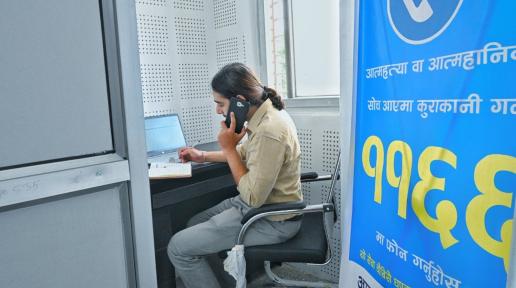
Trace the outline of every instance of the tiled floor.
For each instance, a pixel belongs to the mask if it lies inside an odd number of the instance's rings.
[[[273,272],[277,274],[279,277],[283,277],[287,279],[297,280],[314,281],[322,281],[314,276],[300,271],[291,266],[285,263],[284,265],[272,268]],[[247,284],[247,288],[254,288],[277,287],[287,287],[274,284],[268,277],[264,274],[253,280]],[[179,278],[177,281],[177,288],[184,288],[184,285]],[[232,288],[231,286],[226,288]]]
[[[296,269],[292,266],[284,263],[281,267],[276,267],[272,268],[273,272],[278,276],[282,278],[291,280],[314,281],[322,281],[322,280],[310,274],[305,273],[300,271]],[[287,286],[282,286],[275,284],[264,274],[247,285],[248,288],[274,287],[285,287]]]

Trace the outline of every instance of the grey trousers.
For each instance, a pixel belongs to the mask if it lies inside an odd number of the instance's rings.
[[[207,259],[208,256],[221,251],[231,249],[235,244],[242,225],[240,222],[244,214],[252,208],[240,199],[240,195],[226,200],[213,207],[194,216],[188,223],[189,227],[175,234],[171,239],[166,250],[170,260],[174,266],[177,273],[187,288],[217,288],[221,287]],[[248,229],[244,241],[245,246],[250,246],[281,243],[293,237],[299,230],[301,221],[271,221],[265,218],[257,221]]]

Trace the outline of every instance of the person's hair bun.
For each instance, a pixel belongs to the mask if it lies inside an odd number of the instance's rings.
[[[277,110],[281,110],[284,109],[284,104],[282,100],[280,95],[278,95],[276,91],[270,87],[264,86],[264,95],[263,97],[265,101],[267,98],[270,99],[273,105]]]

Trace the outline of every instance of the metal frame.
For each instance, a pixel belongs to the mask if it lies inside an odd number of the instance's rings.
[[[99,164],[83,167],[72,168],[64,170],[40,174],[35,174],[23,177],[11,179],[0,182],[0,208],[8,209],[9,206],[33,201],[60,195],[63,195],[96,187],[109,185],[122,182],[129,180],[129,170],[127,160]]]
[[[343,227],[342,240],[342,253],[341,257],[342,261],[340,269],[340,282],[352,281],[344,278],[346,269],[349,261],[349,254],[352,214],[353,192],[354,160],[355,147],[356,105],[357,83],[356,77],[358,58],[358,38],[354,35],[358,35],[359,21],[359,0],[340,0],[339,22],[340,20],[341,38],[340,44],[341,90],[340,105],[341,117],[341,148],[343,152],[341,156],[344,164],[341,168],[341,222]]]
[[[127,158],[124,128],[123,121],[123,106],[122,91],[120,75],[120,63],[116,28],[117,29],[114,0],[100,0],[102,8],[102,17],[105,60],[107,69],[106,71],[108,83],[110,106],[111,123],[112,129],[113,146],[114,152],[122,158]]]
[[[151,199],[148,177],[144,128],[144,115],[141,91],[140,69],[136,15],[135,2],[120,0],[106,0],[114,4],[114,17],[118,42],[117,47],[119,59],[118,67],[121,78],[119,80],[120,90],[124,96],[120,103],[125,113],[119,115],[119,121],[124,125],[120,129],[125,137],[119,136],[127,141],[122,142],[129,160],[129,167],[131,182],[129,183],[128,196],[130,211],[130,219],[126,219],[127,223],[131,223],[132,238],[134,258],[135,284],[132,286],[141,287],[157,287],[156,268],[155,262]],[[124,148],[114,145],[121,153]]]
[[[120,93],[117,89],[117,82],[109,79],[117,79],[118,71],[111,69],[116,67],[116,59],[114,63],[113,61],[116,57],[116,47],[110,43],[116,36],[112,21],[113,17],[110,17],[112,8],[106,0],[97,0],[98,4],[101,25],[103,57],[105,67],[107,92],[108,100],[111,135],[111,148],[108,150],[95,152],[90,154],[74,155],[58,158],[53,158],[35,162],[25,163],[21,163],[2,167],[0,165],[0,182],[2,179],[2,172],[8,171],[6,174],[11,175],[18,173],[17,171],[32,171],[24,168],[37,167],[36,170],[40,167],[51,167],[56,163],[70,163],[69,167],[78,167],[73,164],[81,162],[73,162],[71,161],[92,158],[104,155],[109,155],[116,152],[115,140],[115,136],[113,132],[117,130],[116,123],[113,119],[113,113],[121,114],[120,106],[115,105],[120,98]],[[113,46],[115,50],[113,51]],[[57,166],[62,166],[58,164]]]
[[[329,97],[303,97],[283,99],[288,108],[303,108],[312,109],[317,107],[320,108],[334,108],[339,109],[339,96],[333,96]]]
[[[112,137],[114,142],[113,153],[97,156],[46,163],[0,171],[0,210],[3,211],[20,207],[33,205],[36,201],[51,201],[57,197],[73,197],[74,193],[90,188],[115,186],[120,187],[120,202],[126,252],[126,266],[128,287],[157,287],[152,224],[152,211],[146,161],[142,98],[141,93],[139,57],[137,46],[136,10],[134,2],[119,0],[99,0],[103,29],[104,49],[107,73],[111,117]]]
[[[113,7],[110,0],[100,0],[99,4],[102,20],[104,47],[105,57],[109,82],[107,83],[110,106],[112,137],[115,143],[113,148],[117,154],[112,153],[98,156],[82,156],[69,159],[55,159],[41,163],[18,165],[19,167],[0,171],[0,207],[68,193],[95,186],[99,183],[107,185],[128,180],[128,162],[124,161],[125,157],[124,133],[116,133],[124,130],[119,128],[123,113],[122,107],[116,104],[121,102],[121,94],[118,88],[117,76],[118,72],[117,68],[116,45],[111,43],[116,36],[114,25]],[[103,179],[96,184],[93,182],[86,184],[82,178],[70,183],[57,180],[72,177],[77,173],[81,175],[89,173],[92,167],[97,167],[99,175]],[[22,194],[18,193],[10,194],[10,187],[19,187],[23,182],[26,187],[35,181],[44,181],[47,185],[34,186],[29,193]],[[102,175],[104,171],[113,170],[111,175]],[[48,188],[52,180],[57,182],[52,184],[52,188]]]
[[[295,51],[293,27],[293,17],[292,0],[281,0],[283,4],[283,8],[285,23],[284,22],[285,28],[284,32],[285,38],[286,63],[287,69],[287,97],[284,102],[289,103],[289,108],[294,106],[313,107],[309,105],[314,105],[318,107],[338,107],[338,99],[341,95],[317,95],[301,96],[297,95],[296,86],[295,63]],[[258,49],[260,65],[260,71],[261,79],[267,79],[267,58],[266,45],[261,43],[266,43],[265,32],[265,27],[264,2],[258,1],[257,11],[258,19]],[[297,104],[298,101],[303,104]]]
[[[265,26],[265,1],[258,0],[256,3],[256,17],[258,26],[257,27],[257,47],[258,55],[259,75],[262,82],[269,84],[268,80],[267,65],[266,47]]]
[[[515,264],[516,258],[516,221],[513,220],[516,218],[516,210],[515,208],[513,217],[512,234],[512,241],[510,251],[510,260],[509,271],[507,271],[508,276],[507,277],[507,283],[506,287],[508,288],[515,287],[516,285],[516,262]]]
[[[2,185],[2,181],[18,178],[28,177],[33,175],[51,173],[73,168],[80,167],[103,164],[113,162],[125,160],[123,158],[115,154],[106,154],[108,155],[103,155],[72,160],[55,162],[37,165],[26,166],[14,169],[4,170],[0,171],[0,185]]]
[[[285,22],[285,43],[286,57],[287,73],[289,77],[289,81],[287,83],[288,98],[297,98],[296,83],[295,71],[294,44],[294,35],[292,27],[293,26],[292,17],[292,5],[291,0],[283,0],[284,5],[283,9]]]
[[[287,99],[293,99],[296,97],[295,86],[295,74],[293,52],[293,35],[291,38],[292,32],[292,17],[290,0],[279,0],[283,2],[283,10],[285,22],[285,41],[286,61],[288,78],[287,85]],[[267,58],[265,30],[265,1],[257,0],[257,6],[258,42],[258,48],[260,71],[261,79],[266,83],[268,83]]]

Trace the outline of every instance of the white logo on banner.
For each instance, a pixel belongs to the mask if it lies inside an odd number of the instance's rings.
[[[408,11],[411,18],[415,21],[421,23],[427,21],[432,15],[433,14],[433,10],[428,1],[429,0],[423,0],[417,7],[413,0],[403,0],[404,3]]]
[[[409,44],[418,45],[430,42],[444,32],[451,23],[457,14],[462,4],[462,0],[449,0],[445,1],[439,0],[387,0],[387,11],[390,23],[394,31],[400,39]]]

